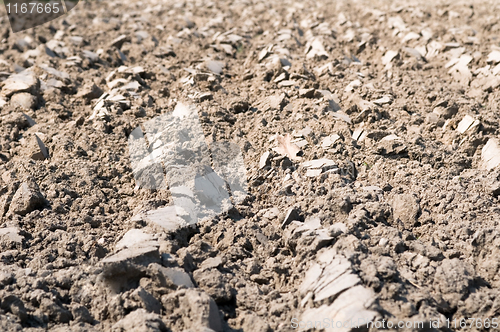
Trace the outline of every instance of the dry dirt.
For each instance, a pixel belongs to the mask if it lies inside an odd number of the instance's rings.
[[[267,1],[263,0],[129,1],[82,1],[67,16],[23,32],[12,34],[3,8],[0,20],[0,331],[275,331],[316,330],[307,322],[372,320],[380,322],[425,322],[425,326],[387,329],[402,331],[456,331],[464,321],[470,331],[496,330],[500,319],[500,205],[499,89],[500,81],[500,4],[495,1]],[[173,204],[168,190],[137,188],[129,156],[128,137],[136,127],[175,108],[180,103],[195,104],[207,142],[230,141],[239,145],[246,165],[247,197],[227,212],[172,231],[151,222],[147,212]],[[350,331],[350,326],[325,330]]]

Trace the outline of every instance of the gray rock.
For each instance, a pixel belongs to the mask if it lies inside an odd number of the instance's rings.
[[[27,92],[36,95],[39,93],[40,83],[38,79],[35,74],[31,71],[25,70],[20,73],[16,74],[12,74],[5,82],[0,95],[5,97],[9,97],[16,93]]]
[[[23,216],[35,210],[43,207],[45,203],[45,197],[40,193],[38,185],[33,181],[27,181],[22,183],[16,192],[13,198],[9,209],[9,213],[21,215]]]
[[[82,37],[78,36],[71,36],[68,38],[71,43],[77,46],[82,46],[84,43],[84,39]]]
[[[223,62],[217,61],[208,61],[206,65],[207,69],[214,73],[214,74],[221,75],[222,75],[225,64]]]
[[[115,254],[105,258],[102,260],[104,277],[111,277],[117,275],[125,275],[131,277],[141,273],[141,266],[145,267],[152,263],[160,263],[161,259],[159,253],[158,247],[149,245],[151,246],[126,248]]]
[[[16,107],[19,107],[26,110],[30,110],[35,109],[35,108],[37,104],[37,98],[29,93],[23,92],[22,93],[18,93],[14,94],[11,98],[11,104]]]
[[[99,56],[95,53],[87,50],[83,50],[82,53],[83,57],[87,58],[88,60],[92,62],[96,62],[99,61]]]
[[[218,257],[209,258],[202,262],[201,266],[200,264],[200,269],[206,269],[215,268],[219,267],[222,263],[222,261],[221,257],[217,256]]]
[[[401,221],[406,228],[410,228],[414,226],[420,214],[420,206],[416,198],[411,194],[401,194],[394,197],[392,205],[394,218],[395,221]]]
[[[143,309],[137,309],[129,314],[119,321],[112,326],[111,331],[114,332],[167,332],[168,330],[162,320],[160,315],[153,313],[149,313]]]

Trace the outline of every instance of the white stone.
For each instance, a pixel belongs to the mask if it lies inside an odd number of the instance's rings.
[[[497,139],[489,139],[487,143],[483,148],[481,153],[481,157],[483,164],[484,169],[490,170],[500,165],[500,145]]]
[[[468,115],[466,115],[461,121],[458,125],[456,129],[458,132],[462,133],[462,134],[480,124],[479,120],[475,120],[472,116]]]

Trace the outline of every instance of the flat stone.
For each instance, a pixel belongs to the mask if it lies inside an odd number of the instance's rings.
[[[471,129],[479,125],[480,124],[479,120],[475,120],[472,116],[468,115],[466,115],[460,122],[457,127],[456,130],[462,134]]]
[[[89,102],[90,100],[99,98],[103,93],[103,91],[93,83],[85,83],[82,88],[80,88],[76,96],[78,98],[82,98]]]
[[[223,69],[225,66],[226,65],[222,62],[218,61],[208,61],[206,64],[207,69],[214,73],[214,74],[221,75],[222,75],[223,71]]]
[[[481,154],[482,164],[482,168],[489,170],[493,169],[500,165],[500,145],[497,139],[489,139],[485,146],[482,149]]]
[[[93,62],[97,62],[99,60],[99,56],[95,53],[91,51],[85,50],[83,50],[82,53],[83,57],[88,59],[89,61]]]
[[[330,148],[336,141],[340,139],[340,137],[338,134],[334,134],[324,138],[321,144],[321,147],[324,149]]]
[[[284,80],[280,82],[277,84],[281,87],[290,87],[295,85],[298,83],[294,80]]]
[[[120,49],[125,42],[130,41],[130,38],[126,35],[123,34],[119,36],[118,37],[111,41],[110,46],[115,47],[119,49]]]
[[[389,64],[399,53],[397,51],[389,50],[388,50],[382,58],[382,64],[385,65]]]
[[[80,36],[71,36],[68,38],[71,43],[77,46],[79,46],[83,45],[84,41],[84,39]]]
[[[328,275],[326,276],[328,284],[322,288],[315,291],[315,296],[314,301],[318,302],[334,297],[340,293],[360,283],[360,279],[357,275],[350,273],[344,273],[337,277],[337,274]]]
[[[139,229],[132,229],[128,231],[127,231],[120,241],[115,245],[115,250],[120,250],[125,248],[129,248],[135,246],[139,246],[143,243],[151,241],[153,241],[153,236],[150,234],[148,234]]]
[[[70,79],[70,75],[68,73],[57,70],[56,69],[43,64],[39,66],[39,67],[48,73],[60,79],[64,80],[68,80]]]
[[[309,88],[311,89],[299,89],[299,97],[302,98],[313,98],[315,94],[316,90],[313,88]]]
[[[212,100],[213,98],[213,94],[208,92],[204,92],[206,93],[202,93],[198,96],[198,100],[201,102],[202,102],[206,100]]]
[[[292,208],[288,210],[281,224],[281,227],[284,228],[288,225],[294,220],[300,221],[299,220],[301,219],[299,213],[299,212],[296,208]]]
[[[201,266],[200,264],[200,269],[206,269],[215,268],[219,267],[222,263],[222,261],[221,257],[217,256],[218,257],[211,257],[202,262]]]
[[[161,259],[159,253],[158,247],[150,245],[150,246],[126,248],[113,255],[107,257],[102,260],[104,276],[108,277],[116,275],[131,275],[137,273],[137,266],[147,266],[152,263],[160,263]]]
[[[372,101],[374,104],[381,105],[387,104],[391,102],[392,102],[392,96],[388,95],[386,95],[378,99]]]
[[[320,58],[321,59],[326,59],[330,56],[329,55],[326,51],[323,45],[323,42],[321,38],[317,37],[312,42],[308,42],[306,45],[306,58],[309,59],[316,57]]]
[[[193,283],[190,276],[181,268],[177,267],[159,267],[158,269],[166,279],[170,280],[174,285],[179,286],[177,287],[182,286],[188,288],[194,288],[194,284]]]
[[[31,158],[34,160],[44,160],[49,158],[50,156],[46,147],[42,140],[35,134],[36,145],[38,148],[32,153]]]
[[[340,294],[336,300],[330,305],[323,305],[318,308],[312,308],[305,310],[300,319],[302,321],[308,321],[315,322],[320,317],[323,319],[327,318],[331,322],[353,322],[353,324],[359,324],[359,328],[362,329],[366,327],[366,323],[370,321],[374,321],[379,314],[377,312],[368,309],[374,302],[376,297],[372,289],[357,285]],[[326,332],[336,331],[347,332],[357,330],[357,326],[352,326],[349,324],[345,324],[341,327],[334,326],[325,330]],[[309,330],[309,328],[303,326],[299,331],[304,331]]]
[[[269,162],[270,152],[268,151],[264,153],[263,153],[259,161],[259,169],[263,169],[265,167],[270,165]]]
[[[4,85],[1,91],[1,96],[9,97],[16,93],[25,92],[30,93],[34,95],[38,94],[40,85],[39,81],[34,72],[25,70],[20,73],[16,74],[12,74],[8,79],[4,81]]]
[[[309,161],[307,161],[303,163],[302,164],[303,167],[308,168],[314,169],[328,167],[332,167],[336,166],[336,163],[332,160],[325,158],[320,158],[322,159],[317,159]]]
[[[306,172],[305,176],[308,177],[315,177],[319,176],[323,172],[322,169],[308,169]]]
[[[500,51],[496,50],[495,50],[488,54],[487,63],[489,63],[496,64],[500,62]]]
[[[21,243],[23,239],[23,237],[19,235],[19,229],[16,227],[8,227],[6,228],[0,228],[0,237],[4,236],[8,237],[11,241],[19,243]]]

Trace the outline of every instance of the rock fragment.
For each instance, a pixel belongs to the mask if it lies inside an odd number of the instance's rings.
[[[324,138],[321,144],[321,147],[324,149],[330,148],[332,146],[340,139],[340,136],[337,134],[332,134],[334,135],[330,135]]]
[[[206,65],[207,69],[211,71],[213,73],[218,75],[222,75],[223,71],[223,69],[225,66],[226,65],[222,62],[218,61],[208,61]]]
[[[90,102],[92,99],[96,99],[100,97],[103,93],[103,91],[93,83],[87,83],[81,88],[80,88],[76,96],[78,98],[82,98],[86,100],[86,102]]]
[[[6,228],[0,228],[0,238],[5,236],[7,238],[12,242],[19,243],[19,244],[22,243],[23,237],[19,235],[19,229],[15,227],[8,227]]]
[[[297,208],[290,208],[286,213],[283,218],[281,223],[281,227],[284,228],[288,225],[293,221],[295,220],[300,221],[301,219],[301,217]]]
[[[500,145],[497,139],[489,139],[485,146],[483,147],[481,152],[482,168],[488,170],[493,169],[500,165]]]
[[[301,321],[316,322],[318,317],[328,318],[330,322],[357,322],[364,322],[375,321],[378,313],[370,309],[376,298],[373,291],[360,285],[349,289],[341,294],[332,304],[328,305],[324,304],[318,308],[311,308],[306,310],[301,317]],[[347,332],[357,330],[357,325],[351,327],[347,324],[341,327],[329,325],[331,327],[324,330],[328,332],[338,331]],[[299,327],[299,331],[313,331],[315,326],[305,326]],[[365,323],[360,323],[359,327],[362,329],[366,327]]]
[[[125,275],[131,278],[141,273],[142,267],[146,267],[151,263],[160,263],[161,259],[159,253],[158,247],[151,245],[145,246],[135,246],[121,250],[117,253],[107,257],[102,260],[104,277],[110,277],[118,275]]]
[[[194,288],[194,285],[189,274],[185,272],[183,268],[177,267],[164,267],[157,263],[153,263],[147,268],[151,271],[151,274],[156,275],[157,278],[159,278],[160,284],[163,286],[175,285],[177,287]]]
[[[323,45],[323,41],[320,37],[316,37],[311,41],[306,44],[306,58],[309,59],[316,57],[320,59],[326,59],[330,56],[329,55],[326,51]]]
[[[35,134],[36,146],[39,148],[31,154],[31,159],[36,160],[44,160],[49,158],[50,156],[46,147],[42,140]]]
[[[18,74],[13,74],[5,81],[2,89],[0,95],[6,97],[11,97],[14,93],[27,92],[33,95],[37,95],[39,91],[40,84],[38,79],[35,74],[31,71],[26,70]]]
[[[37,98],[29,93],[23,92],[21,93],[17,93],[12,96],[10,101],[13,106],[19,107],[25,110],[34,110],[37,104]]]
[[[457,126],[456,130],[462,134],[472,129],[480,124],[479,120],[475,120],[474,118],[469,115],[466,115]]]
[[[394,197],[392,205],[393,210],[394,220],[398,220],[402,222],[405,228],[409,229],[415,225],[420,214],[420,206],[416,198],[411,194],[399,194]]]
[[[270,165],[269,159],[270,155],[270,152],[268,151],[263,154],[262,155],[259,161],[259,169],[263,169],[265,167]]]
[[[153,236],[150,234],[148,234],[139,229],[130,229],[115,246],[116,249],[119,250],[136,246],[145,246],[150,244],[155,245],[157,241],[153,241]]]
[[[309,88],[311,89],[299,89],[299,97],[302,98],[314,98],[316,90],[313,88]]]
[[[35,210],[43,207],[45,203],[45,198],[40,192],[38,185],[33,181],[29,180],[22,183],[12,199],[9,210],[9,213],[16,214],[23,216]]]
[[[129,42],[130,40],[130,38],[126,35],[123,34],[119,36],[111,41],[110,46],[115,47],[119,49],[120,49],[125,42]]]
[[[386,65],[390,63],[399,53],[397,51],[389,50],[388,50],[382,58],[382,64]]]
[[[500,51],[496,50],[495,50],[488,54],[487,63],[489,63],[496,64],[500,62]]]
[[[216,332],[223,332],[222,324],[217,305],[216,304],[213,299],[204,292],[196,289],[182,289],[171,295],[171,297],[178,299],[179,306],[177,310],[181,312],[183,321],[186,327],[195,331],[203,330],[203,328],[208,328]]]

